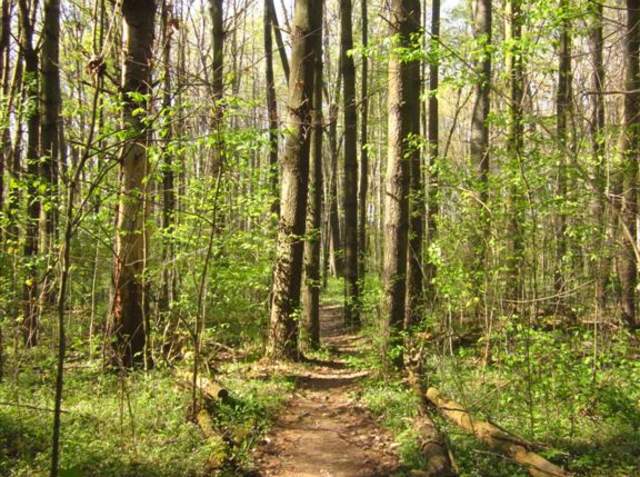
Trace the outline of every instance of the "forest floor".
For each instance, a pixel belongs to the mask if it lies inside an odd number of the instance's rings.
[[[387,430],[382,429],[359,399],[363,391],[361,381],[369,373],[365,370],[354,371],[344,359],[356,356],[368,345],[364,337],[345,329],[342,323],[342,310],[340,306],[324,305],[321,310],[321,336],[323,345],[328,351],[328,359],[312,359],[308,361],[307,373],[296,378],[296,388],[291,398],[283,407],[273,426],[255,453],[255,461],[258,475],[265,477],[373,477],[390,476],[400,470],[399,458],[394,451],[394,439]]]

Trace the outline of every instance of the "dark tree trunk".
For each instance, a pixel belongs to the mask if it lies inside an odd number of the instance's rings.
[[[42,86],[43,108],[41,138],[42,153],[45,158],[42,162],[42,175],[48,186],[48,193],[53,200],[53,206],[45,209],[45,224],[46,240],[51,240],[56,230],[57,218],[57,174],[61,148],[60,142],[62,121],[61,114],[61,93],[59,64],[60,14],[60,0],[46,0],[44,4],[44,26],[41,58],[42,62]]]
[[[625,72],[625,88],[627,92],[624,96],[624,126],[621,151],[623,156],[622,171],[623,181],[622,204],[622,225],[625,229],[623,249],[620,258],[620,278],[622,289],[621,302],[623,319],[632,327],[636,327],[637,258],[635,252],[635,243],[637,231],[636,224],[636,218],[638,210],[637,198],[638,176],[638,161],[640,157],[640,64],[639,60],[640,50],[640,0],[626,0],[627,24],[624,44]]]
[[[343,194],[344,228],[344,264],[345,286],[345,303],[344,310],[346,326],[359,326],[360,322],[359,314],[358,247],[358,219],[357,196],[358,185],[357,162],[357,112],[355,78],[355,68],[353,57],[347,53],[353,48],[352,27],[352,9],[351,0],[340,0],[341,34],[341,51],[340,64],[343,81],[344,134],[344,152],[343,175],[344,179]]]
[[[20,38],[21,48],[24,61],[24,87],[26,101],[31,104],[27,109],[27,125],[26,180],[27,184],[26,197],[28,205],[27,222],[25,233],[24,255],[26,263],[26,277],[24,281],[23,292],[24,307],[23,328],[24,341],[26,346],[33,346],[37,343],[38,333],[38,306],[37,283],[38,279],[36,261],[38,255],[39,229],[38,223],[41,211],[41,200],[37,197],[38,193],[36,183],[39,177],[39,168],[38,163],[40,155],[39,147],[40,117],[38,78],[39,74],[38,57],[33,45],[34,26],[32,22],[32,13],[26,0],[18,0],[20,22],[22,30]]]
[[[560,9],[562,13],[559,48],[558,83],[556,103],[557,137],[559,153],[558,170],[557,195],[560,202],[556,222],[556,267],[554,277],[554,289],[559,293],[565,288],[564,263],[567,248],[566,241],[567,217],[564,209],[567,196],[567,159],[569,143],[568,138],[568,128],[567,124],[572,105],[571,98],[572,71],[571,64],[571,25],[566,13],[569,7],[568,0],[560,0]]]
[[[490,156],[489,145],[489,128],[488,119],[490,111],[491,63],[491,55],[490,48],[492,40],[492,0],[477,0],[474,4],[474,35],[476,40],[482,48],[482,52],[477,61],[476,68],[475,101],[472,114],[471,125],[471,140],[470,147],[471,161],[479,168],[479,227],[477,239],[475,245],[474,285],[476,297],[482,293],[481,286],[486,266],[487,244],[489,239],[490,225],[488,211]]]
[[[277,254],[274,275],[270,325],[266,354],[269,358],[295,360],[299,358],[298,341],[298,319],[296,315],[299,311],[303,258],[306,209],[307,204],[312,101],[315,63],[314,54],[321,26],[317,23],[322,2],[315,0],[296,0],[292,33],[291,77],[289,83],[289,97],[287,125],[288,133],[284,153],[281,157],[282,170],[281,199],[281,210],[277,243]]]
[[[322,43],[322,31],[314,32],[317,37],[315,44],[315,61],[312,124],[310,151],[309,195],[308,200],[305,251],[305,310],[304,317],[306,341],[310,349],[317,349],[320,344],[320,322],[319,307],[320,292],[322,285],[320,273],[323,177],[322,158],[322,146],[323,124],[322,106],[323,74]],[[316,23],[320,29],[322,25],[322,19]]]
[[[212,48],[213,52],[212,75],[212,92],[214,107],[212,122],[212,134],[214,138],[212,173],[214,179],[218,176],[220,169],[223,165],[224,159],[224,139],[223,122],[224,106],[222,101],[224,92],[223,63],[223,50],[224,38],[223,15],[223,0],[209,0],[209,9],[212,25]]]
[[[591,0],[589,4],[591,9],[592,19],[590,37],[593,68],[592,79],[594,92],[591,125],[592,154],[596,169],[595,173],[597,197],[594,203],[598,234],[596,242],[597,266],[595,267],[596,299],[601,310],[606,306],[606,293],[609,271],[609,255],[605,248],[607,228],[607,206],[606,193],[607,179],[606,175],[605,120],[605,113],[604,88],[605,74],[603,54],[604,45],[603,28],[603,6],[601,2],[595,0]]]
[[[508,57],[508,70],[510,81],[510,97],[508,143],[509,156],[514,177],[511,181],[510,202],[510,225],[511,253],[508,259],[508,285],[507,296],[512,300],[517,300],[521,298],[522,269],[524,258],[524,245],[522,233],[522,225],[525,216],[524,211],[525,204],[519,185],[520,181],[516,179],[520,174],[522,155],[522,139],[523,135],[522,114],[522,105],[524,82],[521,46],[522,19],[521,0],[510,0],[509,6],[510,10],[509,15],[510,38],[513,45]]]
[[[151,92],[151,66],[154,32],[155,0],[124,0],[122,5],[123,21],[123,117],[124,127],[132,133],[123,146],[121,161],[121,197],[118,209],[116,236],[116,251],[114,276],[115,288],[113,314],[116,343],[114,364],[127,367],[143,362],[146,336],[145,323],[146,309],[144,271],[147,239],[144,224],[147,211],[146,196],[148,169],[147,145],[148,131],[143,123],[144,117],[137,110],[148,110],[148,96]],[[138,94],[143,96],[142,104],[137,99]]]
[[[265,0],[263,32],[264,38],[266,82],[266,92],[267,108],[269,131],[269,152],[268,156],[269,164],[270,184],[273,200],[271,207],[271,213],[277,218],[279,214],[278,183],[278,116],[275,83],[273,67],[272,22],[271,8],[272,0]]]
[[[430,41],[432,57],[429,67],[428,106],[428,127],[427,131],[429,172],[427,232],[427,242],[430,246],[435,243],[437,232],[437,219],[439,212],[438,172],[439,136],[439,106],[437,94],[439,85],[439,63],[440,11],[440,0],[432,0],[431,35]],[[435,280],[437,272],[436,264],[429,258],[425,266],[426,295],[432,306],[436,296]]]
[[[407,145],[405,158],[410,162],[409,210],[409,235],[407,257],[407,286],[406,295],[405,326],[407,330],[420,322],[424,302],[422,249],[424,236],[424,196],[422,176],[423,170],[421,152],[418,139],[420,134],[420,112],[421,66],[420,61],[413,61],[407,63],[408,75],[408,82],[405,87],[408,93],[409,103],[405,107],[405,114],[407,115],[406,136]],[[411,29],[411,35],[416,36],[420,30],[421,14],[419,0],[406,7],[413,9],[407,12]]]
[[[287,57],[286,50],[274,5],[272,0],[266,0],[266,8],[268,8],[273,26],[274,35],[275,37],[282,66],[286,81],[289,82],[290,72],[289,62]]]
[[[329,191],[329,223],[331,246],[333,258],[333,263],[336,276],[340,277],[344,276],[344,259],[338,207],[338,167],[339,157],[337,131],[338,111],[338,105],[335,103],[330,105],[329,112],[329,133],[331,169],[330,181],[328,189]],[[338,92],[339,86],[336,90]]]
[[[364,287],[366,271],[367,234],[367,205],[368,183],[369,175],[368,171],[369,165],[367,145],[368,137],[368,119],[369,109],[368,86],[368,69],[369,63],[368,58],[365,54],[362,59],[361,95],[360,102],[361,111],[360,148],[359,181],[358,200],[359,215],[358,222],[358,240],[359,262],[358,274]],[[367,0],[361,0],[362,34],[362,47],[366,49],[368,45],[368,19]]]
[[[385,354],[389,357],[392,353],[394,364],[402,365],[402,353],[396,347],[402,344],[401,334],[405,317],[405,304],[408,238],[409,224],[409,208],[410,162],[406,158],[411,156],[413,150],[411,136],[419,125],[419,77],[419,62],[414,60],[410,62],[404,61],[397,52],[392,50],[389,61],[388,106],[388,155],[386,175],[384,218],[384,324]],[[411,43],[410,36],[418,32],[420,27],[419,0],[391,0],[390,35],[396,38],[397,44],[395,49],[409,47]]]

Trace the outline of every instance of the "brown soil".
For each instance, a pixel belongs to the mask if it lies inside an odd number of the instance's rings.
[[[260,447],[255,451],[256,475],[264,477],[380,477],[393,475],[399,467],[398,459],[393,450],[393,440],[358,401],[361,388],[359,381],[367,372],[355,372],[340,360],[340,356],[357,353],[363,345],[361,338],[344,330],[341,324],[342,311],[340,307],[326,307],[321,310],[322,343],[330,348],[335,359],[327,361],[311,361],[305,369],[306,373],[298,377],[296,390]]]

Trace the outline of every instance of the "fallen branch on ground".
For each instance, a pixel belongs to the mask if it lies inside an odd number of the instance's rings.
[[[530,450],[533,446],[521,439],[502,430],[488,422],[475,419],[460,403],[446,399],[436,388],[429,388],[426,393],[427,398],[439,411],[445,418],[465,430],[473,434],[483,443],[509,457],[518,463],[526,467],[531,477],[569,477],[573,475],[552,463]]]

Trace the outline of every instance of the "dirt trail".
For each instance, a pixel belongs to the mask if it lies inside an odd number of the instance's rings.
[[[255,460],[259,475],[263,477],[380,477],[393,475],[399,467],[398,458],[394,455],[391,435],[381,429],[365,408],[358,401],[359,381],[366,373],[351,370],[340,360],[341,356],[357,353],[361,346],[360,337],[344,331],[342,324],[342,309],[337,306],[324,306],[321,312],[322,342],[332,350],[333,360],[312,362],[308,367],[307,373],[297,378],[297,390],[285,407],[261,447],[256,450]]]

